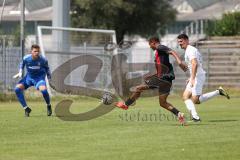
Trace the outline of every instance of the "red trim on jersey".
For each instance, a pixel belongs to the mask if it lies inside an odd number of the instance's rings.
[[[162,73],[161,62],[157,49],[155,52],[155,64],[157,72],[157,76],[160,77]]]

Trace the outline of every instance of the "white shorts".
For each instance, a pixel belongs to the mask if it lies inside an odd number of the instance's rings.
[[[195,79],[195,83],[193,87],[190,86],[190,83],[188,83],[185,90],[191,92],[193,96],[201,95],[202,94],[202,90],[205,82],[206,77],[205,74],[199,74],[201,75],[197,75]]]

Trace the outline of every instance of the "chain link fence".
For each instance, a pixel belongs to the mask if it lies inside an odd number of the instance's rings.
[[[216,88],[221,85],[229,88],[240,89],[240,53],[238,48],[200,48],[203,58],[203,67],[207,72],[206,79],[205,88]],[[2,36],[0,39],[0,93],[6,93],[13,92],[15,86],[18,80],[12,78],[18,71],[19,64],[22,58],[21,54],[21,50],[20,46],[15,46],[13,37]],[[147,46],[143,48],[137,47],[132,49],[135,56],[130,54],[128,57],[127,63],[138,63],[143,61],[153,63],[153,57],[152,53],[146,53],[149,52],[149,48]],[[185,82],[188,76],[180,70],[177,64],[175,64],[175,70],[176,78],[173,86],[173,90],[178,90],[182,91],[185,87]],[[132,73],[130,77],[134,78],[134,73]],[[181,50],[176,50],[180,53],[183,54]],[[109,60],[103,60],[107,62]],[[28,51],[26,49],[25,53]],[[184,59],[183,55],[182,57]]]
[[[1,37],[0,38],[0,92],[3,93],[9,92],[13,91],[13,89],[16,83],[16,80],[11,77],[18,72],[18,67],[20,62],[22,58],[21,54],[21,50],[20,46],[16,46],[14,43],[15,39],[13,37],[3,36]]]

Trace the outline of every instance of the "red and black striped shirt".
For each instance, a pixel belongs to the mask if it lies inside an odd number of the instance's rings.
[[[168,52],[172,50],[166,46],[162,45],[159,45],[155,51],[155,64],[157,72],[157,76],[160,78],[165,74],[169,74],[173,69],[172,65],[169,60],[169,54]]]

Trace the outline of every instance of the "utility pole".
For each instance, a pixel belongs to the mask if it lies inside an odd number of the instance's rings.
[[[25,34],[24,36],[25,32],[24,34],[25,20],[25,0],[22,0],[20,1],[21,5],[21,14],[20,29],[20,40],[21,50],[21,54],[22,58],[24,57],[25,47]]]
[[[69,27],[70,23],[70,18],[69,14],[70,8],[70,1],[66,0],[53,0],[53,16],[52,23],[53,21],[52,26],[55,27]]]
[[[70,18],[69,14],[70,8],[70,1],[68,0],[53,0],[53,13],[52,26],[55,27],[69,27],[70,25]],[[64,51],[69,50],[69,33],[62,30],[57,30],[59,31],[53,31],[53,36],[54,42],[56,46],[59,50]]]

